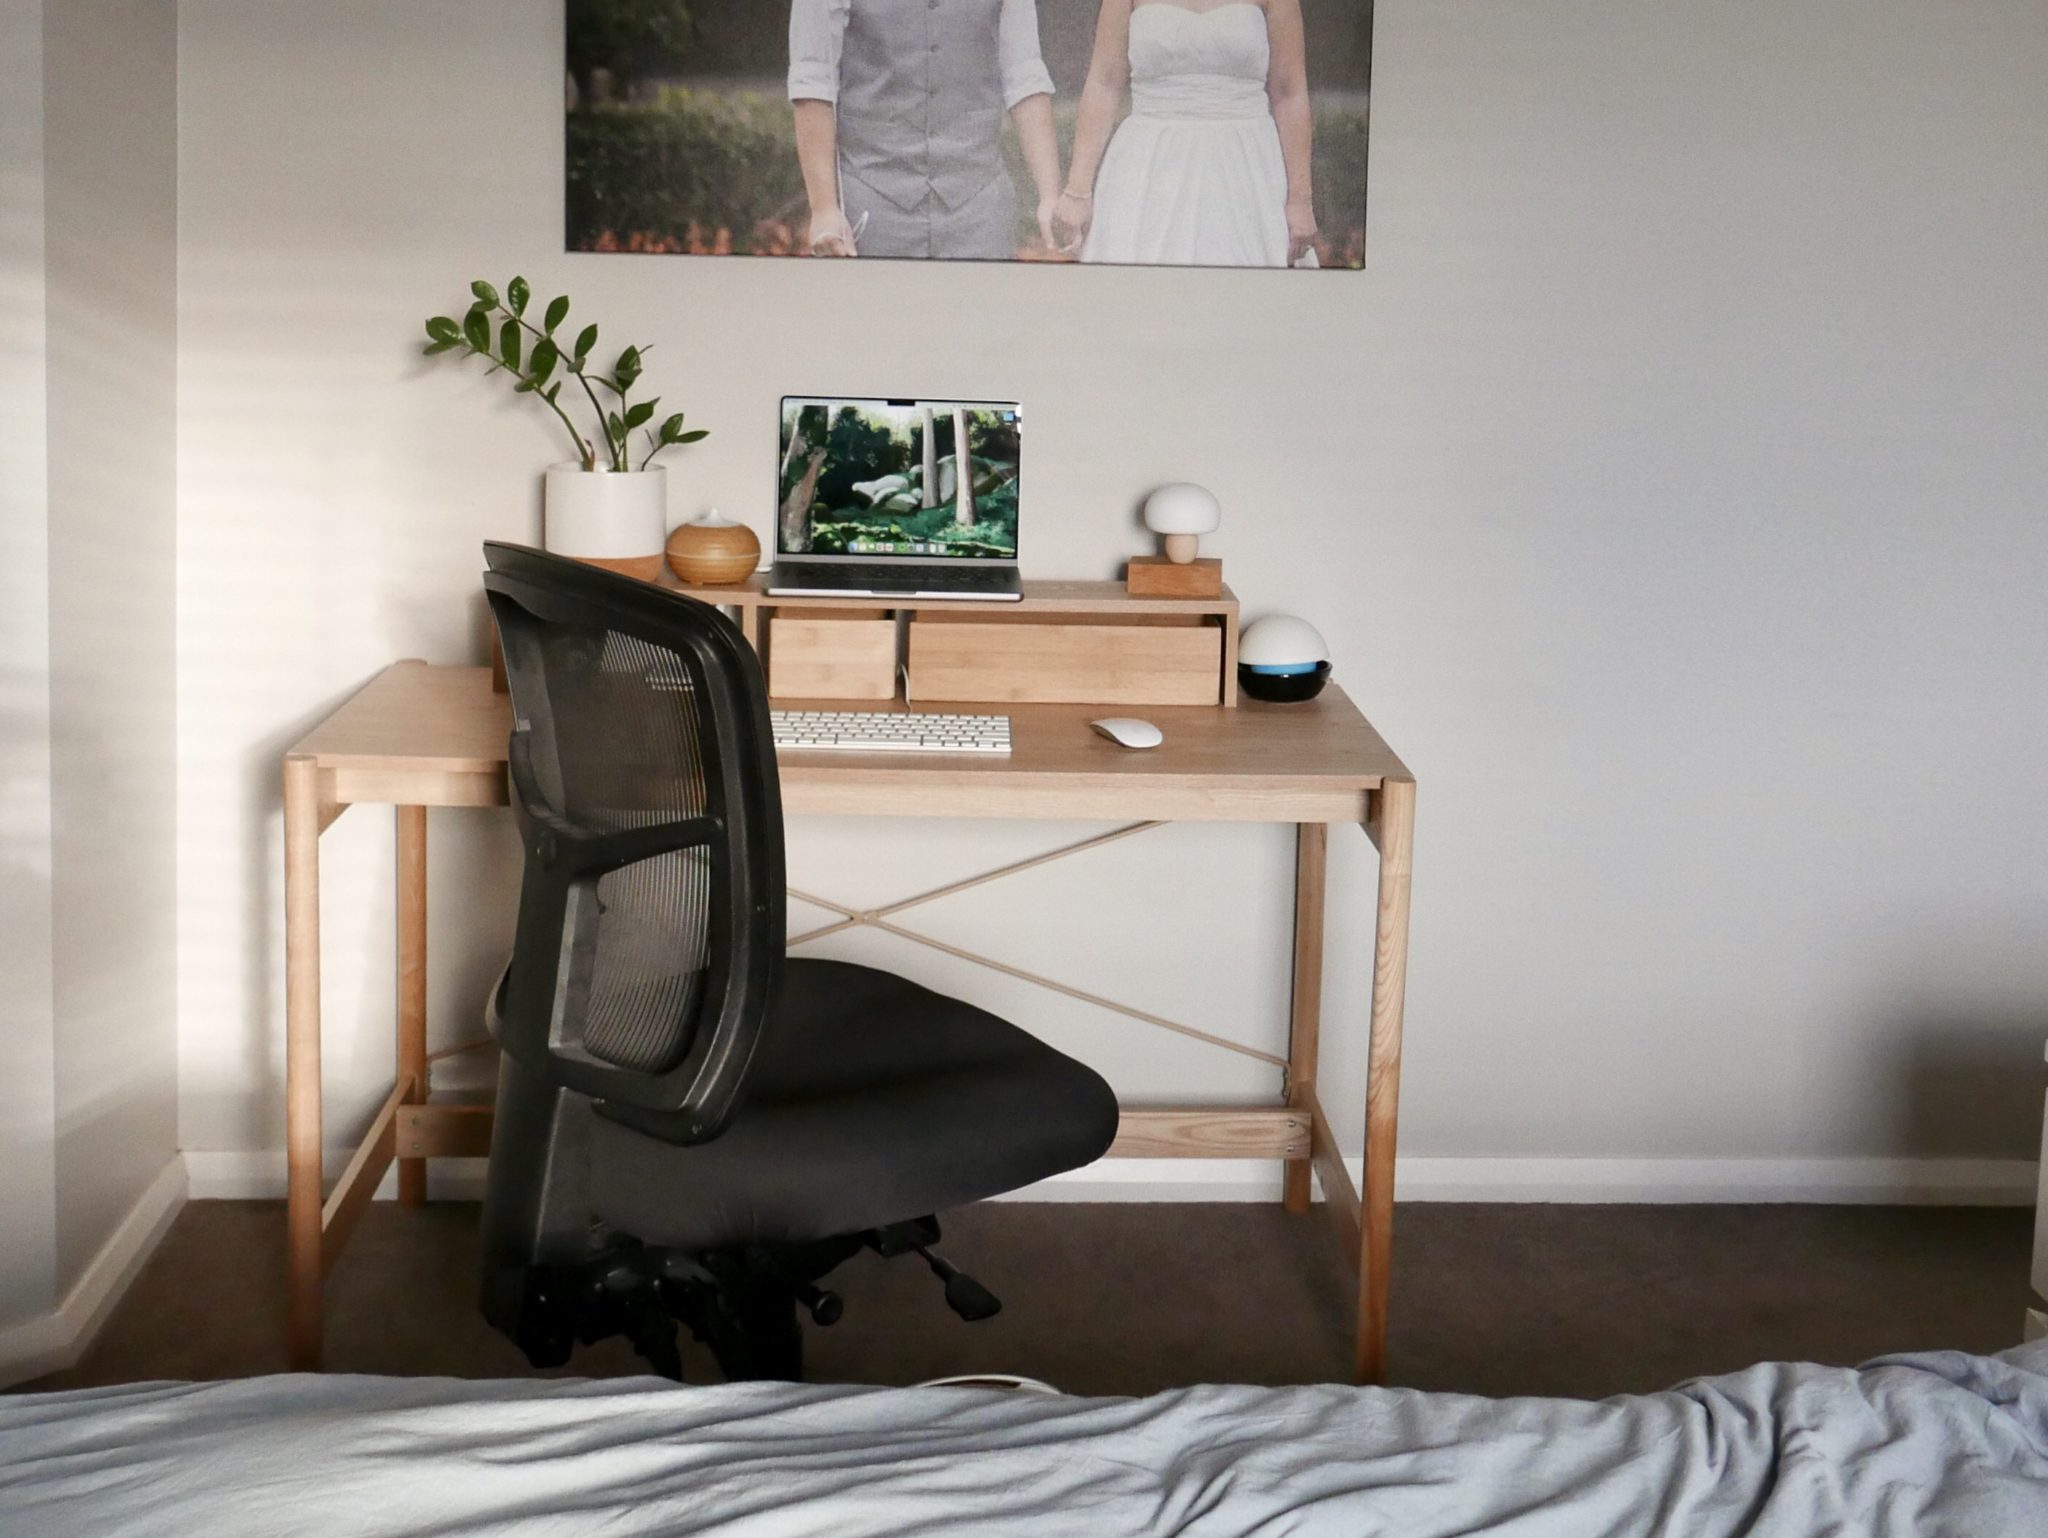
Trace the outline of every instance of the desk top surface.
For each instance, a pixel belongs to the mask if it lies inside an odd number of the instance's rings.
[[[1009,756],[785,752],[778,759],[786,807],[793,812],[1010,817],[1144,816],[1258,820],[1351,821],[1367,793],[1389,779],[1410,780],[1408,770],[1345,694],[1333,685],[1314,702],[1280,707],[1246,700],[1237,707],[1157,707],[1137,711],[1097,705],[953,704],[925,708],[947,713],[990,712],[1011,717],[1013,751]],[[510,721],[506,697],[492,690],[490,669],[405,662],[389,667],[302,738],[287,757],[314,760],[322,770],[453,775],[503,773]],[[1166,740],[1151,751],[1125,750],[1091,730],[1089,721],[1117,714],[1139,715],[1160,727]],[[776,700],[776,708],[907,710],[910,706]]]

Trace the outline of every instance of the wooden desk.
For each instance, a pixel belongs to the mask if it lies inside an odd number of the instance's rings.
[[[1005,758],[793,753],[779,759],[785,806],[790,813],[1137,821],[1131,826],[880,909],[861,911],[800,893],[843,917],[791,945],[865,924],[1107,1008],[1275,1064],[1283,1078],[1274,1105],[1128,1109],[1113,1155],[1281,1159],[1287,1210],[1308,1211],[1312,1168],[1359,1270],[1355,1363],[1361,1382],[1383,1377],[1415,786],[1404,765],[1339,689],[1308,705],[1146,709],[1167,740],[1142,754],[1115,747],[1088,728],[1099,706],[1000,706],[1012,718],[1013,752]],[[317,1369],[322,1351],[324,1279],[388,1166],[398,1163],[401,1201],[424,1201],[426,1159],[488,1152],[490,1108],[431,1104],[426,1028],[426,808],[506,805],[507,700],[492,691],[488,668],[393,665],[295,745],[284,758],[290,1354],[294,1369]],[[1173,820],[1276,822],[1297,825],[1292,1029],[1285,1060],[925,937],[895,921],[908,908]],[[332,1192],[323,1195],[322,1163],[319,836],[353,804],[395,806],[397,877],[396,1082]],[[1317,1094],[1328,825],[1362,825],[1381,855],[1371,996],[1364,1196],[1360,1202]]]

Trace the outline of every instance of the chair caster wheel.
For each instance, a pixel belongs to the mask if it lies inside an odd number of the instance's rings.
[[[828,1327],[837,1323],[844,1314],[844,1300],[835,1292],[807,1284],[796,1289],[796,1300],[806,1309],[814,1323],[821,1327]]]
[[[963,1321],[976,1322],[995,1316],[1001,1309],[1000,1300],[974,1278],[956,1270],[944,1283],[944,1297],[947,1304]]]

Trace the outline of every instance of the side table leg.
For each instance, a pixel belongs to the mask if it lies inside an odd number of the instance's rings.
[[[286,1072],[288,1195],[287,1316],[289,1364],[296,1371],[317,1371],[321,1365],[323,1341],[321,1009],[319,854],[321,815],[318,768],[311,759],[287,759],[284,769],[284,822],[286,933]]]
[[[1295,923],[1287,1098],[1290,1107],[1313,1112],[1318,1066],[1324,944],[1328,826],[1306,822],[1297,826]],[[1283,1202],[1288,1213],[1305,1214],[1310,1208],[1313,1158],[1307,1153],[1284,1164]]]
[[[429,1073],[426,1026],[427,828],[426,807],[402,805],[396,808],[396,1064],[400,1083],[410,1083],[407,1104],[424,1104],[427,1098]],[[401,1158],[398,1162],[398,1196],[403,1206],[419,1206],[425,1202],[427,1162],[422,1158]]]
[[[1384,1378],[1394,1202],[1399,1087],[1408,939],[1415,791],[1415,782],[1388,780],[1374,796],[1374,826],[1380,859],[1370,1026],[1365,1153],[1361,1222],[1360,1291],[1355,1363],[1359,1382],[1376,1384]]]

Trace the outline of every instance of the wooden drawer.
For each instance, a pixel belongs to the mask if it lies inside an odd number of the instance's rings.
[[[768,675],[770,696],[780,699],[859,700],[890,700],[895,697],[898,653],[896,620],[884,611],[810,611],[773,615],[768,624]]]
[[[908,698],[915,702],[1067,703],[1133,706],[1217,705],[1221,697],[1223,631],[1220,625],[1198,617],[1156,616],[1141,622],[1062,622],[1054,616],[919,613],[908,627]]]

